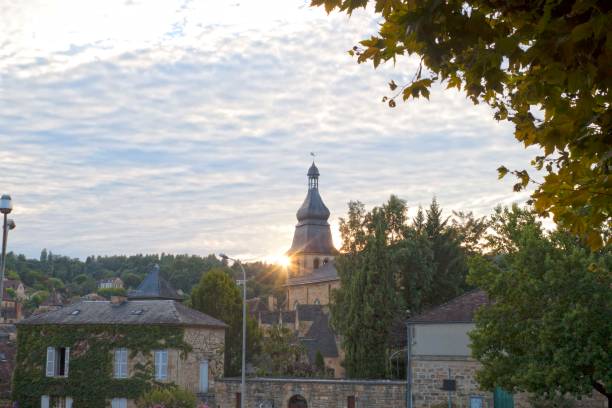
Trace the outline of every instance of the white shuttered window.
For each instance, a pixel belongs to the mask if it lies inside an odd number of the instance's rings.
[[[115,361],[114,370],[114,374],[115,378],[128,378],[128,350],[125,348],[119,348],[115,350],[115,356],[114,363]]]
[[[48,347],[47,350],[46,372],[46,377],[51,377],[55,376],[55,368],[56,352],[55,348],[51,347]],[[48,401],[48,396],[47,399]]]
[[[167,379],[168,359],[168,350],[155,350],[155,380],[163,380]]]
[[[125,398],[113,398],[111,401],[111,408],[127,408],[127,399]]]

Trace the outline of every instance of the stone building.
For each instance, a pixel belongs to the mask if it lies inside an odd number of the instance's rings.
[[[23,318],[23,303],[27,298],[24,285],[21,281],[12,279],[4,279],[4,289],[1,314],[1,320],[5,323],[15,323]]]
[[[298,304],[329,305],[331,292],[341,284],[333,261],[338,252],[333,244],[330,226],[328,222],[330,211],[325,205],[319,193],[319,170],[313,162],[307,173],[308,181],[308,190],[306,198],[296,214],[298,222],[295,229],[292,245],[287,254],[290,259],[290,264],[286,286],[287,292],[285,310],[294,310]]]
[[[486,293],[480,290],[473,290],[408,320],[408,326],[412,333],[412,389],[414,408],[446,407],[450,398],[453,407],[527,408],[532,406],[528,395],[522,394],[512,395],[499,388],[492,392],[480,389],[475,377],[481,365],[471,355],[469,332],[475,328],[474,313],[481,307],[485,307],[490,303]],[[595,393],[590,397],[577,401],[569,401],[572,407],[604,408],[607,403],[599,394]]]
[[[168,283],[160,277],[159,268],[155,267],[138,288],[128,297],[114,297],[109,301],[81,301],[50,312],[30,317],[17,324],[19,349],[16,374],[24,381],[39,384],[34,391],[38,395],[30,395],[26,385],[16,394],[24,399],[19,406],[30,406],[32,400],[39,401],[42,408],[69,408],[84,396],[69,395],[69,390],[78,390],[87,384],[85,379],[91,376],[108,377],[106,384],[117,390],[117,395],[105,395],[107,406],[114,408],[135,407],[134,398],[128,398],[123,392],[132,388],[130,380],[138,380],[149,369],[154,381],[160,383],[173,383],[184,389],[194,392],[205,400],[211,397],[215,379],[223,375],[223,352],[226,324],[205,314],[189,308],[178,301],[180,297]],[[88,358],[100,356],[87,356],[100,338],[114,342],[105,359],[112,367],[109,372],[99,371],[100,367],[83,367]],[[53,334],[59,331],[66,333],[80,333],[78,338],[70,337],[59,344]],[[149,327],[154,334],[147,340],[140,337]],[[142,350],[138,348],[155,341],[153,349]],[[168,333],[178,333],[179,339],[162,337]],[[32,354],[41,355],[41,361],[29,359]],[[41,350],[20,349],[34,344]],[[132,344],[132,349],[128,348],[124,344]],[[122,380],[127,385],[121,386]]]

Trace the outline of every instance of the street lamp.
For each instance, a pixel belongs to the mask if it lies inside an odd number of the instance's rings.
[[[0,196],[0,211],[3,215],[3,230],[2,249],[0,271],[0,318],[3,318],[2,308],[3,304],[4,284],[4,278],[6,259],[6,251],[8,236],[8,231],[14,229],[16,225],[13,220],[9,220],[7,217],[12,210],[12,201],[10,195],[4,195]]]
[[[243,276],[243,311],[242,328],[243,332],[242,341],[242,351],[241,374],[241,403],[240,407],[245,408],[246,382],[246,334],[247,336],[246,327],[246,320],[247,316],[246,309],[246,282],[247,284],[246,274],[245,270],[240,261],[229,257],[226,254],[222,253],[218,255],[225,260],[231,260],[238,264],[242,270]]]

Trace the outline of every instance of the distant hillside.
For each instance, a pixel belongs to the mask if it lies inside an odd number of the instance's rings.
[[[214,267],[224,266],[224,263],[212,254],[205,257],[194,255],[151,254],[126,256],[122,255],[106,256],[88,256],[85,261],[55,254],[43,248],[38,259],[28,259],[23,255],[7,254],[7,277],[21,280],[32,293],[40,292],[44,294],[53,291],[60,292],[67,298],[83,295],[97,291],[97,280],[119,276],[124,282],[126,289],[136,288],[154,264],[159,264],[162,275],[174,287],[188,294],[204,273]],[[244,264],[250,279],[248,287],[249,297],[273,294],[282,296],[282,286],[285,280],[285,275],[279,266],[256,262]],[[239,275],[237,267],[227,268],[237,279]]]

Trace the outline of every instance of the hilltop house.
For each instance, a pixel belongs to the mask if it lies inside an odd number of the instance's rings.
[[[223,349],[226,324],[218,320],[183,305],[178,294],[160,275],[159,267],[155,266],[136,291],[125,297],[114,297],[109,301],[81,301],[47,313],[30,317],[17,324],[18,354],[13,384],[13,395],[20,407],[67,408],[95,398],[104,401],[107,407],[118,408],[134,407],[136,399],[152,384],[175,384],[198,395],[205,400],[211,396],[215,379],[223,375]]]
[[[4,290],[2,302],[1,319],[3,323],[15,323],[23,318],[23,314],[22,305],[26,298],[25,288],[22,282],[18,280],[8,279],[4,279]]]
[[[112,278],[104,279],[98,281],[98,288],[101,289],[120,289],[124,288],[124,284],[121,278],[117,277]]]

